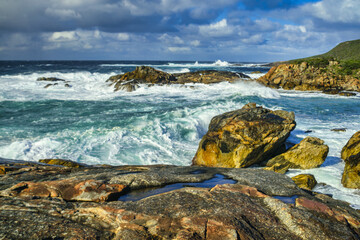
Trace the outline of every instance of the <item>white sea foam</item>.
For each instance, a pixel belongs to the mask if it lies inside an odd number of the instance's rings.
[[[0,90],[0,100],[23,101],[51,99],[64,100],[99,100],[113,98],[115,95],[112,88],[108,86],[110,84],[105,82],[109,77],[119,73],[109,73],[105,74],[82,71],[82,72],[67,73],[55,72],[38,73],[14,75],[6,75],[0,76],[0,83],[2,87]],[[53,84],[56,82],[40,81],[35,81],[40,77],[54,77],[66,80],[71,87],[65,87],[65,83],[60,81],[56,85],[44,88],[47,84]]]

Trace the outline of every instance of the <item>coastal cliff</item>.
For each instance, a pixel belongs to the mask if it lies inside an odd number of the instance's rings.
[[[354,95],[348,92],[360,92],[360,70],[357,72],[347,72],[350,74],[343,73],[344,67],[336,61],[329,61],[323,65],[319,66],[314,65],[305,61],[301,63],[282,64],[271,68],[268,73],[258,79],[257,81],[269,87],[276,88],[281,88],[287,90],[316,91],[321,91],[325,93],[335,94]]]

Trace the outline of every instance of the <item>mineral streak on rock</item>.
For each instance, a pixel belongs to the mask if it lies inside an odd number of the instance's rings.
[[[227,167],[236,168],[247,167],[253,164],[261,162],[272,157],[274,153],[278,151],[296,125],[294,113],[280,110],[274,111],[260,107],[257,107],[255,103],[251,103],[244,106],[242,109],[222,114],[215,117],[211,120],[208,131],[200,142],[199,147],[193,161],[193,165],[197,165],[215,167]]]

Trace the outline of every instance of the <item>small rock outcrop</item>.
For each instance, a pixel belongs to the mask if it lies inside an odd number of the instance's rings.
[[[345,166],[342,178],[342,183],[344,187],[351,188],[355,188],[360,189],[360,131],[359,131],[354,134],[343,148],[341,154],[342,159],[345,161]]]
[[[325,68],[311,66],[306,62],[299,64],[282,64],[272,67],[267,74],[257,79],[257,81],[267,86],[274,88],[282,88],[287,90],[316,91],[322,91],[325,93],[334,94],[338,94],[340,93],[345,96],[352,96],[352,93],[342,93],[342,91],[353,91],[360,92],[360,80],[350,75],[343,75],[335,73],[335,70],[328,70],[335,67],[331,67]]]
[[[53,165],[59,165],[67,167],[76,168],[83,167],[87,166],[85,164],[81,164],[70,160],[58,159],[40,159],[39,162],[48,164]]]
[[[297,144],[284,153],[277,156],[269,160],[266,165],[268,170],[273,170],[277,172],[284,173],[290,168],[308,169],[315,168],[321,165],[325,160],[329,150],[329,146],[325,145],[323,140],[313,137],[306,137],[298,144]]]
[[[58,82],[60,81],[65,82],[65,81],[64,79],[60,79],[55,77],[41,77],[37,78],[37,81],[47,81],[54,82]]]
[[[110,86],[114,86],[114,90],[117,91],[121,90],[130,92],[136,90],[140,84],[147,84],[148,86],[152,86],[155,84],[161,85],[166,84],[174,84],[197,83],[202,83],[207,84],[223,82],[225,81],[232,82],[240,78],[250,78],[246,75],[241,73],[236,73],[223,71],[207,70],[185,73],[171,74],[157,70],[151,67],[145,66],[138,66],[134,71],[123,74],[113,76],[108,79],[107,82],[111,82]]]
[[[246,105],[241,109],[216,116],[211,120],[208,131],[199,144],[198,150],[193,160],[193,165],[207,166],[212,167],[223,167],[238,168],[247,167],[255,163],[259,163],[272,157],[284,143],[287,138],[296,125],[294,113],[280,110],[274,111],[260,107],[257,107],[255,103],[251,103]]]
[[[313,189],[316,186],[317,182],[315,178],[312,174],[300,174],[291,178],[295,183],[297,186],[303,189],[309,190],[309,191]]]

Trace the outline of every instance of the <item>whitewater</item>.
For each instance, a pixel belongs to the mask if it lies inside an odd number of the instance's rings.
[[[295,112],[297,126],[288,139],[289,143],[296,144],[308,135],[323,139],[330,149],[327,159],[320,168],[307,170],[290,170],[287,175],[292,176],[302,173],[312,173],[319,183],[314,190],[351,203],[354,208],[360,208],[360,191],[341,187],[341,177],[344,165],[340,157],[341,149],[355,132],[360,131],[360,96],[345,97],[314,92],[301,92],[270,89],[251,80],[245,80],[234,83],[220,83],[211,85],[193,84],[149,87],[144,85],[133,92],[115,92],[105,81],[111,76],[134,70],[136,66],[145,65],[171,73],[180,73],[206,69],[222,70],[244,73],[255,79],[270,70],[266,65],[257,63],[233,63],[219,60],[214,62],[120,61],[92,61],[0,62],[0,157],[4,158],[34,161],[45,158],[62,158],[88,164],[135,165],[160,164],[190,165],[202,137],[207,131],[211,118],[222,113],[238,109],[250,102],[255,102],[259,105],[274,110],[280,109]],[[56,77],[68,81],[69,87],[60,81],[56,86],[45,87],[49,82],[35,81],[40,77]],[[346,128],[346,132],[333,132],[333,128]]]

